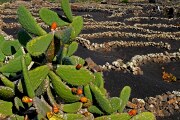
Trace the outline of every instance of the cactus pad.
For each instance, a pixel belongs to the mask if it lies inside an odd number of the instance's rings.
[[[28,42],[26,46],[29,53],[34,56],[38,56],[42,54],[43,52],[44,54],[47,49],[53,38],[53,34],[46,34],[46,35],[38,37]]]
[[[99,114],[100,115],[104,114],[99,108],[93,105],[89,107],[88,106],[88,111],[94,114]]]
[[[35,97],[35,94],[31,83],[28,71],[26,64],[26,61],[24,55],[21,60],[22,67],[23,69],[22,68],[23,76],[24,78],[22,82],[23,82],[24,86],[28,96],[31,98]]]
[[[65,81],[70,84],[75,85],[85,85],[89,83],[93,80],[94,80],[94,75],[92,74],[93,73],[84,68],[82,68],[78,70],[77,70],[75,66],[71,65],[59,65],[57,68],[56,73]]]
[[[14,103],[17,110],[20,110],[20,106],[22,108],[24,108],[24,106],[21,100],[22,99],[20,99],[17,97],[14,98]]]
[[[84,89],[83,87],[85,97],[86,97],[92,102],[93,101],[91,92],[90,87],[91,86],[87,85],[85,87],[84,85]]]
[[[76,38],[81,31],[83,27],[83,18],[81,16],[77,16],[73,18],[73,22],[70,24],[73,29],[72,31],[71,38],[74,39]]]
[[[93,82],[94,84],[100,88],[104,88],[104,84],[103,73],[99,72],[96,72],[94,73],[95,79]]]
[[[24,47],[26,46],[26,44],[33,38],[28,34],[30,33],[28,33],[24,30],[23,29],[19,31],[18,34],[18,40],[20,44]]]
[[[33,104],[37,110],[38,113],[45,117],[46,117],[46,113],[51,111],[51,108],[46,101],[38,98],[39,97],[34,97],[33,100]]]
[[[36,35],[45,35],[46,33],[46,31],[45,31],[40,27],[31,14],[24,6],[19,6],[18,11],[17,9],[18,19],[19,23],[21,24],[23,28],[32,33]]]
[[[49,81],[50,80],[46,79],[45,80],[41,82],[41,83],[35,91],[36,96],[38,96],[43,95],[46,91],[49,85]]]
[[[0,87],[0,99],[7,100],[8,100],[14,97],[15,94],[13,89],[9,87],[1,86]]]
[[[0,68],[0,72],[7,73],[14,73],[22,70],[21,60],[22,56],[20,56],[16,58],[9,61],[9,63],[4,65],[1,67]],[[26,62],[26,66],[28,66],[30,63],[32,59],[31,58],[29,54],[26,54],[25,57]]]
[[[102,109],[104,111],[109,114],[112,113],[113,110],[111,105],[110,102],[106,97],[96,85],[92,84],[91,83],[90,88],[94,95],[97,102]]]
[[[83,58],[76,56],[72,55],[70,58],[72,64],[75,65],[79,64],[84,65],[85,64],[85,60]]]
[[[55,32],[55,36],[63,42],[61,43],[64,43],[65,44],[70,42],[71,41],[70,38],[72,30],[72,28],[70,27],[67,28],[61,31],[57,31]]]
[[[62,111],[69,113],[75,113],[79,111],[82,107],[82,103],[80,102],[77,102],[69,104],[64,104],[60,105],[62,106]]]
[[[0,48],[0,62],[4,62],[5,57],[6,57],[1,50]]]
[[[116,112],[119,108],[121,106],[122,100],[118,97],[112,97],[111,99],[110,97],[110,102],[113,109],[113,112]]]
[[[6,86],[11,88],[14,89],[15,88],[15,84],[4,76],[3,74],[0,74],[0,78],[4,85],[6,85]]]
[[[68,46],[67,56],[71,56],[72,55],[77,51],[78,47],[78,43],[74,41]]]
[[[123,113],[119,114],[113,114],[111,115],[98,117],[93,120],[128,120],[132,117],[128,114],[126,113]]]
[[[5,116],[12,115],[12,106],[13,106],[11,102],[7,102],[7,101],[0,100],[0,109],[1,107],[0,112],[0,116],[3,115]]]
[[[74,21],[73,20],[73,18],[71,8],[69,1],[70,0],[61,0],[61,6],[62,8],[64,13],[70,22]]]
[[[16,53],[16,51],[18,51],[20,47],[20,44],[18,40],[9,41],[11,40],[7,41],[4,41],[1,45],[1,51],[2,51],[4,55],[8,56],[12,55]]]
[[[54,72],[50,71],[49,74],[49,78],[50,76],[51,82],[52,84],[54,89],[58,95],[60,97],[66,101],[67,102],[74,102],[79,100],[80,99],[79,96],[73,95],[70,88],[62,82],[62,81],[59,76],[57,76]]]
[[[66,114],[63,116],[64,120],[81,120],[85,119],[85,116],[81,114]]]
[[[37,67],[34,69],[29,71],[29,75],[31,84],[32,84],[33,90],[36,90],[44,80],[47,76],[50,69],[49,69],[48,65],[42,65],[44,66]]]
[[[156,119],[153,113],[149,112],[145,112],[141,113],[131,118],[130,120],[156,120]]]
[[[129,99],[131,91],[131,88],[129,86],[125,86],[122,90],[120,94],[120,98],[122,101],[120,108],[119,107],[118,112],[123,112],[124,109]]]
[[[64,26],[70,24],[62,20],[61,19],[56,12],[53,11],[48,9],[49,8],[41,8],[39,12],[39,14],[41,18],[44,22],[50,26],[51,26],[53,22],[56,22],[58,26],[61,26],[59,27]]]

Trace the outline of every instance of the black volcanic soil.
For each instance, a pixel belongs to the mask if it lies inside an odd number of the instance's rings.
[[[131,73],[124,73],[121,71],[104,71],[105,87],[109,93],[110,96],[119,96],[119,93],[122,88],[127,85],[132,88],[131,98],[143,98],[153,96],[160,95],[168,91],[180,91],[180,61],[173,61],[169,63],[148,63],[140,66],[143,71],[144,75],[134,75]],[[177,52],[180,47],[180,41],[156,38],[151,41],[157,42],[162,41],[167,42],[171,45],[172,49],[170,50],[152,47],[153,46],[147,47],[125,47],[127,48],[122,47],[116,48],[109,52],[93,51],[87,49],[80,45],[76,54],[77,55],[83,58],[89,57],[99,65],[103,65],[107,62],[111,63],[112,62],[120,58],[127,62],[135,55],[145,55],[151,53],[158,53],[167,51],[170,52]],[[135,17],[134,12],[129,12],[129,9],[124,9],[124,15],[120,17],[109,18],[110,13],[95,11],[89,11],[89,12],[81,10],[75,11],[72,13],[79,15],[83,15],[90,14],[94,20],[99,22],[102,21],[108,21],[121,22],[127,25],[132,25],[132,27],[135,23],[144,24],[165,24],[170,25],[168,24],[175,25],[180,24],[180,20],[179,18],[168,20],[168,17],[163,14],[157,14],[149,12],[152,6],[158,6],[151,4],[144,4],[138,3],[144,9],[143,14],[138,13],[140,17],[155,17],[158,19],[151,19],[145,20],[140,18],[140,21],[125,21],[127,19]],[[96,38],[89,41],[96,43],[100,43],[117,40],[130,41],[142,41],[147,42],[147,39],[141,38],[135,39],[137,38],[121,37],[117,38],[109,37],[104,38]],[[149,34],[151,33],[146,33],[135,30],[129,29],[114,30],[108,29],[84,29],[81,34],[90,34],[98,32],[113,31],[119,31],[145,34]],[[177,80],[176,82],[166,82],[162,80],[162,67],[165,67],[165,70],[171,73],[176,76]],[[179,32],[180,28],[176,28],[160,27],[159,28],[155,27],[151,27],[145,26],[144,29],[148,29],[156,31],[167,32]],[[9,28],[3,27],[2,31],[4,31],[8,34],[15,36],[20,28]],[[179,113],[175,113],[169,117],[160,118],[156,118],[159,120],[180,120]],[[15,22],[18,20],[14,19],[2,18],[3,22],[8,24]],[[120,5],[119,8],[125,8],[124,5]],[[53,10],[60,11],[58,8]],[[180,33],[179,36],[180,38]]]

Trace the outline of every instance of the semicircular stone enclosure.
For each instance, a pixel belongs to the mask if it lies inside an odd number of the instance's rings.
[[[126,107],[125,111],[136,108],[142,111],[150,111],[154,113],[159,120],[179,120],[180,106],[180,17],[179,19],[180,11],[180,3],[156,3],[152,4],[145,2],[140,3],[136,2],[132,3],[105,4],[89,3],[72,3],[71,6],[73,14],[82,16],[84,20],[84,28],[80,35],[76,39],[79,43],[78,51],[75,54],[87,60],[94,72],[102,69],[105,81],[105,86],[110,97],[119,96],[119,91],[125,86],[130,86],[132,90],[129,102]],[[23,4],[32,11],[31,12],[41,26],[47,30],[49,30],[49,26],[42,22],[38,13],[40,7],[47,7],[57,12],[62,15],[62,9],[60,8],[58,3],[42,2],[34,2],[16,1],[16,2],[5,4],[0,7],[0,34],[6,35],[6,39],[17,38],[17,34],[21,27],[18,22],[16,13],[18,5]]]

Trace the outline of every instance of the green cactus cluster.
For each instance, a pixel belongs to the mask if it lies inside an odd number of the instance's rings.
[[[119,97],[109,97],[104,86],[103,72],[93,72],[85,65],[85,61],[83,58],[73,55],[78,50],[78,44],[75,39],[81,31],[83,27],[83,18],[80,16],[73,16],[69,2],[69,0],[61,0],[61,7],[66,17],[65,19],[61,19],[57,13],[47,8],[41,8],[39,12],[40,17],[48,26],[54,27],[50,25],[56,24],[58,29],[54,28],[48,33],[38,24],[29,11],[24,6],[20,6],[17,11],[19,23],[21,24],[22,28],[18,34],[18,39],[11,41],[5,40],[3,36],[0,36],[0,78],[1,82],[0,87],[0,116],[3,118],[9,118],[13,120],[24,120],[24,117],[31,119],[46,120],[46,119],[53,120],[82,120],[87,119],[94,120],[128,120],[132,119],[145,120],[154,120],[155,118],[153,114],[148,112],[144,113],[140,113],[136,116],[132,116],[127,113],[122,113],[128,101],[131,92],[131,88],[127,86],[124,87],[120,93]],[[12,58],[8,61],[5,56],[11,56]]]

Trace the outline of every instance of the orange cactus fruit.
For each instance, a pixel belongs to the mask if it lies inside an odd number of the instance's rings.
[[[49,120],[54,114],[52,113],[54,112],[47,112],[46,115]]]
[[[73,93],[77,93],[77,88],[71,88],[71,90]]]
[[[55,30],[57,27],[57,23],[55,22],[54,21],[51,25],[51,31]]]
[[[82,114],[86,117],[90,115],[90,113],[89,112],[85,112]]]
[[[59,113],[59,107],[56,105],[54,105],[52,109],[53,113]]]
[[[33,100],[27,96],[25,96],[22,98],[22,102],[27,103],[31,103]]]
[[[83,66],[81,64],[77,64],[76,67],[77,71],[78,70]]]
[[[137,114],[137,110],[133,109],[131,110],[127,113],[131,116],[135,116]]]
[[[81,95],[83,92],[81,88],[78,88],[77,91],[76,95],[77,93],[77,95]]]
[[[85,97],[81,97],[80,100],[82,103],[85,103],[89,100]]]

